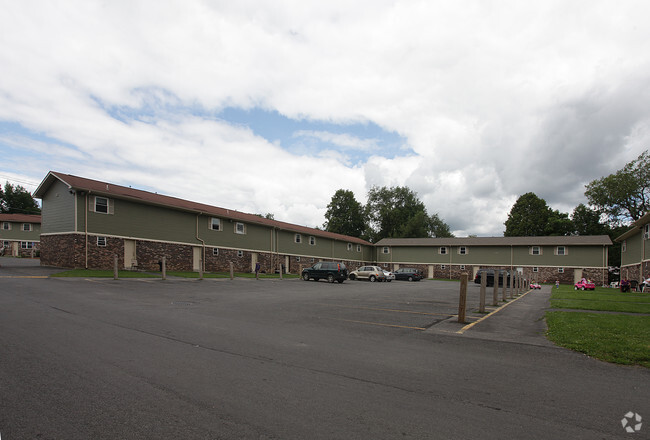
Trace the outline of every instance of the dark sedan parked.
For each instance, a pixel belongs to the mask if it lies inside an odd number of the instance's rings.
[[[424,278],[424,274],[420,270],[413,268],[399,268],[393,272],[396,280],[418,281]]]

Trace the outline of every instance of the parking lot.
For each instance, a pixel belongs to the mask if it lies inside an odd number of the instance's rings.
[[[462,335],[437,331],[457,312],[459,282],[436,281],[376,283],[347,281],[343,284],[297,280],[213,279],[130,279],[32,278],[47,275],[48,269],[8,267],[2,258],[0,274],[0,433],[3,440],[31,438],[103,439],[196,438],[284,439],[505,438],[626,438],[619,421],[630,410],[646,415],[648,374],[644,369],[622,367],[595,361],[574,352],[520,339],[515,322],[529,321],[527,309],[540,313],[537,293],[529,294]],[[469,284],[468,309],[477,307],[479,287]],[[482,324],[491,329],[489,340],[473,337],[485,333]]]

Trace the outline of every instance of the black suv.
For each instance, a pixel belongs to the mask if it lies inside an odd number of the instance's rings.
[[[486,273],[486,287],[494,287],[494,273],[495,273],[494,269],[479,269],[475,277],[474,281],[477,285],[481,283],[481,279],[482,273]],[[498,273],[499,287],[503,286],[503,277],[504,271],[506,274],[506,286],[509,287],[510,285],[510,272],[503,270],[499,270]]]
[[[344,263],[340,262],[318,262],[311,267],[303,269],[302,274],[302,279],[306,281],[312,279],[316,281],[320,279],[327,279],[328,282],[332,283],[335,281],[342,283],[347,279],[348,275],[347,269]]]
[[[413,268],[400,268],[392,272],[394,273],[396,281],[397,280],[420,281],[425,276],[420,270]]]

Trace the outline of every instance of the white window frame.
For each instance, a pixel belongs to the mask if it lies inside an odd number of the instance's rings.
[[[294,237],[294,242],[300,244],[302,240],[301,234],[295,234]]]
[[[11,230],[11,223],[9,222],[3,222],[2,225],[2,230]]]
[[[385,245],[382,249],[382,253],[385,254],[390,254],[390,247],[386,246]]]
[[[466,268],[466,266],[464,265],[460,265],[460,270],[465,270]]]
[[[558,273],[564,273],[564,269],[563,267],[559,267],[558,269]]]
[[[353,247],[352,243],[347,243],[347,249],[348,251],[352,251]]]
[[[210,220],[209,226],[210,230],[217,231],[222,231],[221,223],[221,219],[216,217],[211,217]]]
[[[97,236],[96,239],[97,246],[102,247],[106,247],[107,245],[107,237],[103,236]]]
[[[246,233],[246,224],[241,222],[235,222],[234,227],[234,233],[236,234],[245,235]]]
[[[441,270],[446,270],[446,266],[447,265],[444,264],[440,265]]]
[[[106,214],[110,214],[111,212],[111,202],[109,198],[100,196],[95,196],[94,199],[93,210],[95,213]],[[100,210],[97,209],[98,206],[102,206],[103,207],[104,205],[98,205],[98,202],[100,199],[106,201],[106,211]]]
[[[539,272],[539,268],[537,267],[533,267],[533,273],[537,273]]]
[[[237,252],[237,256],[239,257],[243,257],[244,255],[244,254],[243,250],[238,250]]]
[[[566,246],[557,246],[556,249],[556,255],[560,256],[564,256],[568,255],[568,250]],[[560,249],[562,249],[562,253],[560,253]]]
[[[316,238],[314,236],[310,236],[309,239],[309,245],[314,246],[316,245]]]
[[[32,249],[34,245],[34,242],[26,241],[21,241],[21,249]]]
[[[530,255],[542,255],[542,247],[540,246],[531,246],[530,249]],[[537,250],[537,253],[535,253],[535,250]]]
[[[443,246],[439,247],[438,253],[441,255],[447,255],[448,251],[448,247],[446,246]]]
[[[300,256],[296,256],[296,262],[300,262],[301,261],[301,257]]]
[[[22,226],[22,231],[27,232],[29,232],[33,230],[32,224],[30,223],[23,223]]]
[[[219,256],[219,248],[213,248],[212,251],[212,255],[215,256]]]
[[[362,251],[361,246],[362,245],[357,244],[356,248],[357,252],[361,252]]]
[[[625,239],[622,243],[621,250],[622,248],[622,252],[626,252],[626,241]]]
[[[310,263],[314,263],[315,259],[314,261],[314,258],[310,258]]]
[[[644,227],[644,239],[650,239],[650,224],[646,224]]]
[[[458,254],[461,255],[467,255],[469,252],[469,247],[465,246],[459,246],[458,249]]]

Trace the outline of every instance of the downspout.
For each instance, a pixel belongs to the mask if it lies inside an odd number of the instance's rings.
[[[199,218],[202,214],[202,212],[197,213],[196,222],[196,239],[202,243],[202,255],[201,268],[202,272],[205,272],[205,241],[200,238],[199,235]]]
[[[91,191],[87,191],[85,196],[84,217],[84,224],[85,246],[85,269],[88,269],[88,211],[89,207],[88,205],[89,201],[88,197]]]

